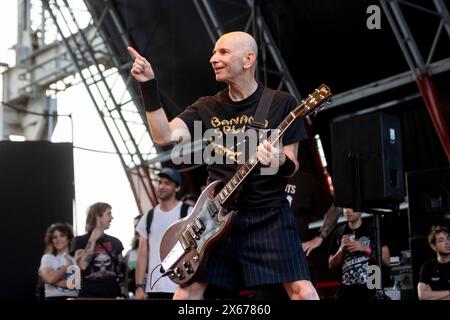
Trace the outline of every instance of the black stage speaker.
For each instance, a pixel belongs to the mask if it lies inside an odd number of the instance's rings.
[[[52,143],[44,141],[28,142],[18,142],[0,141],[0,207],[1,223],[0,242],[4,249],[0,265],[0,300],[9,299],[34,299],[38,270],[44,249],[44,237],[47,227],[56,222],[73,222],[74,177],[73,168],[73,151],[72,144],[66,143]]]
[[[335,205],[346,207],[356,207],[359,202],[360,208],[389,207],[402,201],[404,196],[404,184],[402,158],[400,121],[397,117],[381,113],[354,117],[332,123],[331,127],[332,145],[333,181],[335,193]]]
[[[448,226],[450,210],[450,167],[408,172],[406,176],[408,200],[408,207],[409,229],[411,237],[426,236],[430,231],[432,225],[444,224]]]

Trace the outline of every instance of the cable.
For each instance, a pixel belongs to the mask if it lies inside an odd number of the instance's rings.
[[[68,114],[60,114],[56,113],[56,112],[51,114],[49,113],[43,113],[35,112],[20,108],[17,107],[5,102],[0,102],[1,106],[7,107],[14,110],[18,112],[22,112],[24,113],[31,114],[48,118],[59,117],[67,117],[70,119],[71,127],[71,139],[73,144],[73,139],[74,135],[73,131],[74,129],[72,113]]]
[[[72,119],[72,113],[70,114],[57,114],[41,113],[30,111],[25,109],[19,108],[8,103],[2,102],[1,101],[2,106],[4,106],[12,109],[16,111],[46,117],[68,117]],[[119,155],[117,154],[125,155],[129,155],[129,153],[120,153],[112,151],[100,150],[77,146],[73,146],[74,149],[76,149],[93,152],[107,154]],[[181,172],[186,171],[188,171],[194,169],[199,166],[196,166],[192,167],[180,170]],[[151,155],[151,153],[142,153],[142,155]]]
[[[113,151],[109,151],[94,149],[92,149],[84,147],[77,146],[73,146],[74,149],[79,149],[81,150],[93,152],[107,154],[117,155],[118,153]]]
[[[1,105],[12,109],[16,111],[25,113],[30,114],[46,117],[67,117],[71,118],[72,116],[72,114],[63,114],[51,113],[53,114],[47,113],[43,113],[35,112],[20,108],[17,107],[5,102],[1,102]]]
[[[152,284],[152,279],[153,273],[156,269],[157,268],[161,266],[163,264],[159,263],[161,264],[156,265],[153,269],[150,274],[150,289],[152,290],[158,281],[165,276],[169,275],[172,272],[169,270],[165,272]]]
[[[78,149],[86,151],[94,152],[99,153],[109,154],[116,155],[120,154],[123,155],[131,155],[128,153],[120,153],[113,151],[100,150],[96,149],[86,148],[88,147],[73,146],[74,149]],[[152,155],[149,153],[144,153],[146,154],[141,154],[144,155]]]

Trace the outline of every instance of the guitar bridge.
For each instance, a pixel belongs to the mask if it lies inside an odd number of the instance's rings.
[[[187,230],[193,239],[198,240],[200,240],[200,236],[198,234],[196,230],[194,230],[193,226],[188,226]]]
[[[184,250],[187,250],[192,247],[196,247],[197,246],[196,242],[193,237],[188,230],[187,230],[183,232],[180,237],[179,242],[181,242],[181,244]]]

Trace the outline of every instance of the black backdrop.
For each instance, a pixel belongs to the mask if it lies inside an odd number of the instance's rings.
[[[427,237],[433,225],[442,225],[450,227],[450,167],[440,168],[408,172],[407,176],[408,205],[409,204],[408,212],[410,243],[412,259],[414,289],[419,279],[419,272],[422,264],[437,255],[429,248]]]
[[[0,141],[0,212],[1,216],[0,239],[0,244],[3,249],[0,267],[0,299],[33,299],[36,285],[37,273],[44,247],[44,237],[46,228],[54,222],[67,222],[72,223],[73,217],[74,179],[72,143],[52,143],[44,141],[32,142],[16,142]]]

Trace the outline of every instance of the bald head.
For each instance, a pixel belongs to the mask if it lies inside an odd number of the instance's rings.
[[[226,41],[233,44],[234,45],[239,49],[245,52],[246,53],[250,51],[254,53],[257,57],[258,51],[258,50],[256,42],[254,38],[249,34],[245,32],[237,31],[234,32],[226,33],[219,38],[218,42],[221,41]]]
[[[247,82],[254,80],[257,56],[257,47],[255,39],[247,33],[243,32],[232,32],[223,35],[219,38],[214,47],[210,61],[215,73],[217,81],[226,82],[234,82],[238,79],[243,79],[247,78]]]

